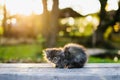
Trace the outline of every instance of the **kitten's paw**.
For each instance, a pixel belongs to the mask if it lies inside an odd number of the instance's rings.
[[[75,67],[72,65],[68,65],[67,68],[70,69]]]
[[[68,69],[75,68],[83,68],[85,66],[83,65],[68,65],[67,67]]]
[[[58,65],[55,65],[55,68],[58,68]]]
[[[56,65],[55,68],[63,68],[65,67],[61,66]]]

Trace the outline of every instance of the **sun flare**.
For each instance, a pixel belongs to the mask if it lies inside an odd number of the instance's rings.
[[[1,3],[2,1],[2,4],[5,4],[8,11],[11,15],[17,14],[28,15],[33,14],[31,13],[40,14],[43,12],[43,9],[41,0],[0,0]]]
[[[36,14],[42,14],[43,12],[42,0],[0,0],[0,5],[4,5],[5,3],[8,12],[9,12],[10,15],[20,14],[24,15],[28,15],[26,16],[33,14],[33,13]],[[86,15],[92,13],[98,12],[100,9],[100,5],[99,0],[91,0],[93,1],[85,0],[75,0],[77,1],[71,0],[59,0],[59,8],[62,9],[67,7],[71,7],[72,8],[76,11],[83,15]],[[112,9],[117,10],[118,8],[118,3],[117,5],[118,0],[108,0],[108,6],[106,8],[107,12],[108,11]],[[48,0],[48,10],[50,11],[52,8],[53,1],[52,0]]]

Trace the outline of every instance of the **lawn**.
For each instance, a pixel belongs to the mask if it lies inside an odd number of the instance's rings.
[[[43,61],[42,49],[43,49],[41,45],[37,44],[19,44],[21,45],[16,45],[12,46],[14,45],[10,46],[0,46],[0,62],[39,62]]]

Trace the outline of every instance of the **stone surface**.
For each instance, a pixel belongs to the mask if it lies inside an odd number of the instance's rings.
[[[30,64],[26,63],[28,64],[22,63],[17,63],[15,64],[0,64],[0,80],[120,80],[120,64],[104,63],[105,64],[101,63],[92,63],[86,64],[84,68],[65,69],[58,69],[51,66],[53,65],[45,63],[37,64]]]

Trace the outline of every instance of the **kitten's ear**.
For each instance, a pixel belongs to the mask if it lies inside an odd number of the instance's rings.
[[[70,47],[65,47],[64,50],[65,56],[69,56],[70,55],[69,48]]]
[[[69,51],[69,47],[65,47],[64,50],[65,53],[68,53]]]

